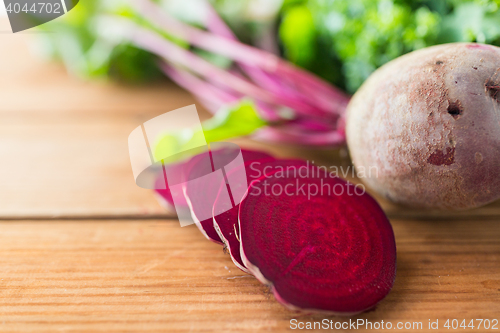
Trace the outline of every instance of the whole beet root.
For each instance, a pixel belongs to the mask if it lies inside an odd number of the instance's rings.
[[[348,106],[346,124],[347,141],[353,162],[360,176],[369,186],[392,201],[412,206],[447,209],[462,209],[480,206],[500,198],[500,47],[471,43],[455,43],[435,46],[410,53],[387,64],[376,71],[356,93]]]

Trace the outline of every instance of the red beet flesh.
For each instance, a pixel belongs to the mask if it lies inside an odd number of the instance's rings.
[[[199,213],[201,211],[212,213],[215,200],[219,193],[221,185],[226,186],[223,177],[210,177],[198,182],[187,182],[184,194],[191,210],[191,214],[194,221],[206,238],[219,244],[224,244],[214,227],[213,220],[213,216],[202,218]],[[218,170],[226,166],[234,160],[239,151],[230,146],[225,148],[214,150],[200,154],[194,157],[188,162],[189,168],[185,179],[192,180],[212,174],[214,170]],[[267,162],[275,159],[266,153],[241,149],[243,159],[246,163],[257,161]],[[223,202],[228,203],[229,201],[227,195],[229,188],[226,189]]]
[[[396,268],[396,248],[392,228],[386,216],[374,199],[340,179],[328,176],[320,177],[305,177],[291,174],[279,176],[275,173],[251,183],[245,198],[240,204],[239,215],[239,233],[241,257],[246,268],[262,282],[270,286],[277,300],[289,308],[315,312],[346,315],[358,313],[372,308],[388,294],[394,283]],[[330,195],[327,188],[336,193]],[[279,189],[290,194],[279,193]]]
[[[249,273],[242,260],[240,254],[240,248],[238,219],[239,203],[233,207],[225,207],[225,200],[219,200],[219,195],[214,202],[214,211],[225,211],[213,217],[213,225],[219,236],[225,245],[235,265],[245,272]],[[270,161],[261,160],[246,162],[244,166],[246,170],[247,180],[248,185],[254,180],[261,178],[262,176],[280,172],[284,173],[293,169],[302,167],[307,168],[307,162],[302,160],[278,160]],[[219,194],[224,188],[225,184],[220,187]],[[247,185],[244,184],[246,190]],[[238,202],[242,200],[234,200]]]

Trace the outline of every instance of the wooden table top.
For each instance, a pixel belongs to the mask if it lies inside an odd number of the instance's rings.
[[[471,319],[500,319],[500,202],[476,210],[450,213],[407,210],[380,200],[394,227],[398,249],[397,276],[395,285],[389,296],[372,311],[351,318],[312,316],[289,311],[280,305],[265,286],[236,268],[220,246],[206,240],[195,226],[181,227],[172,214],[161,209],[150,191],[139,188],[134,183],[128,155],[127,140],[129,133],[142,122],[162,113],[196,102],[188,93],[169,83],[138,87],[126,87],[104,82],[87,82],[69,77],[59,65],[41,62],[30,53],[27,34],[0,34],[0,331],[76,332],[101,331],[225,332],[292,331],[291,319],[305,324],[326,319],[332,324],[361,319],[381,323],[422,323],[422,330],[412,329],[406,331],[427,331],[429,321],[439,320],[439,331],[454,331],[443,326],[448,319],[469,324]],[[344,163],[340,151],[301,149],[240,140],[239,145],[263,149],[281,157],[295,156],[323,163]],[[474,328],[464,330],[480,332],[477,320]],[[0,29],[7,22],[0,18]]]

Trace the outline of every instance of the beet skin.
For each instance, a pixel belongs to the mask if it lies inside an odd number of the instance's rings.
[[[488,45],[469,43],[456,43],[435,46],[410,53],[383,66],[372,75],[354,95],[348,107],[346,119],[346,131],[349,150],[354,164],[363,181],[376,191],[392,201],[412,206],[445,209],[462,209],[480,206],[500,198],[500,48]]]

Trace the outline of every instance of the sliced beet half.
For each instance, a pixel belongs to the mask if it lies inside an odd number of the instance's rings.
[[[371,309],[387,295],[393,286],[396,270],[396,247],[392,228],[385,214],[375,200],[359,188],[341,179],[328,175],[321,177],[299,177],[290,174],[280,177],[275,174],[251,182],[246,196],[240,205],[239,213],[240,251],[244,266],[262,282],[270,286],[277,300],[290,309],[340,315],[351,315]]]
[[[208,239],[219,244],[224,244],[214,227],[213,222],[213,205],[216,198],[219,194],[221,186],[226,186],[226,190],[220,193],[221,200],[227,204],[231,204],[231,189],[226,183],[226,173],[240,168],[237,162],[239,155],[241,158],[240,166],[245,162],[260,161],[271,161],[275,159],[266,153],[242,149],[240,154],[240,148],[233,144],[224,143],[223,147],[193,157],[189,163],[185,184],[184,193],[190,209],[192,218],[202,233]],[[216,147],[219,145],[211,144]]]
[[[217,197],[214,203],[213,224],[216,231],[226,247],[230,255],[232,260],[236,266],[245,272],[250,273],[243,262],[240,253],[239,229],[238,220],[239,203],[242,199],[233,197],[234,206],[229,206],[225,200],[220,200],[219,196],[225,188],[225,184],[222,184]],[[244,164],[246,170],[247,182],[241,185],[246,193],[248,183],[267,175],[278,173],[284,174],[293,170],[299,171],[303,168],[308,171],[309,165],[305,160],[279,160],[269,161],[263,160],[249,161]],[[218,215],[214,212],[223,212]],[[232,193],[240,193],[237,190]],[[228,177],[232,176],[228,173]]]

